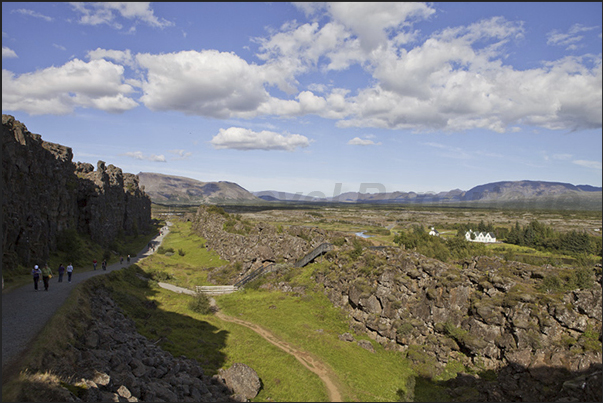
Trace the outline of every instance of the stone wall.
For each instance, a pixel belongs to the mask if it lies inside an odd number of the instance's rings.
[[[2,202],[3,224],[2,231],[3,267],[10,268],[20,264],[27,266],[44,262],[52,251],[56,250],[58,237],[63,230],[74,229],[89,236],[103,246],[108,246],[120,231],[130,235],[148,229],[151,221],[151,200],[138,185],[138,179],[135,175],[122,173],[121,169],[99,161],[96,172],[91,164],[74,163],[72,150],[68,147],[43,141],[40,135],[29,132],[26,126],[9,115],[2,115]]]

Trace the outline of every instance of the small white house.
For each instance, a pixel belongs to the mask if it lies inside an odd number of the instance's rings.
[[[466,232],[465,237],[467,241],[473,242],[490,243],[494,243],[496,242],[496,238],[494,234],[493,233],[483,232],[476,233],[471,230],[470,230]],[[473,240],[472,238],[472,233],[474,236]]]
[[[429,233],[427,233],[431,236],[440,236],[440,234],[437,230],[436,231],[434,227],[431,227],[431,229]]]

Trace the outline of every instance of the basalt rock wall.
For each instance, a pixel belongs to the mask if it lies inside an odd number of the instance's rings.
[[[231,262],[241,262],[243,273],[256,268],[267,262],[284,262],[293,263],[316,246],[327,240],[327,233],[317,228],[308,228],[297,226],[291,226],[285,230],[281,230],[269,224],[263,222],[252,224],[236,218],[232,215],[217,213],[205,206],[200,206],[197,212],[192,219],[192,229],[200,236],[206,239],[208,248],[214,250],[224,259]],[[229,228],[230,232],[224,229]]]
[[[73,229],[90,236],[92,240],[107,247],[120,232],[131,234],[146,230],[151,222],[151,200],[138,185],[138,179],[135,175],[124,173],[118,168],[99,161],[96,172],[91,164],[74,163],[72,149],[65,146],[44,141],[39,134],[31,133],[26,126],[9,115],[2,115],[2,202],[3,224],[2,229],[3,267],[9,268],[21,264],[27,266],[46,261],[51,251],[57,250],[57,242],[63,231]]]
[[[585,378],[601,375],[601,321],[602,311],[601,276],[593,269],[584,288],[561,292],[548,291],[542,288],[544,278],[563,275],[560,269],[539,267],[488,257],[477,257],[452,266],[421,255],[396,248],[377,250],[365,249],[361,256],[353,260],[344,249],[326,254],[331,266],[315,271],[315,278],[333,304],[348,312],[351,327],[357,332],[364,333],[387,348],[402,352],[430,377],[442,372],[449,362],[454,361],[479,371],[492,371],[498,375],[498,382],[489,383],[474,401],[506,400],[549,401],[568,394],[562,387],[571,388],[575,374],[584,374]],[[594,388],[597,400],[601,400],[601,388]],[[523,385],[508,386],[520,378]]]

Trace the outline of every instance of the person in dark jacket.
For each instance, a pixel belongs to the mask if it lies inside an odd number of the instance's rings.
[[[38,266],[36,264],[32,270],[32,274],[34,283],[34,287],[35,291],[38,291],[38,285],[41,273],[41,271]]]

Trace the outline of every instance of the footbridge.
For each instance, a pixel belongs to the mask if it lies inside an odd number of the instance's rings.
[[[196,291],[208,295],[218,295],[229,294],[238,291],[238,287],[234,285],[229,285],[225,286],[196,286]]]
[[[255,270],[245,276],[234,284],[235,287],[242,287],[246,284],[262,275],[286,266],[282,264],[271,263]],[[298,268],[303,267],[311,262],[317,257],[329,251],[333,250],[333,245],[329,243],[323,243],[305,255],[294,264],[294,267]]]

